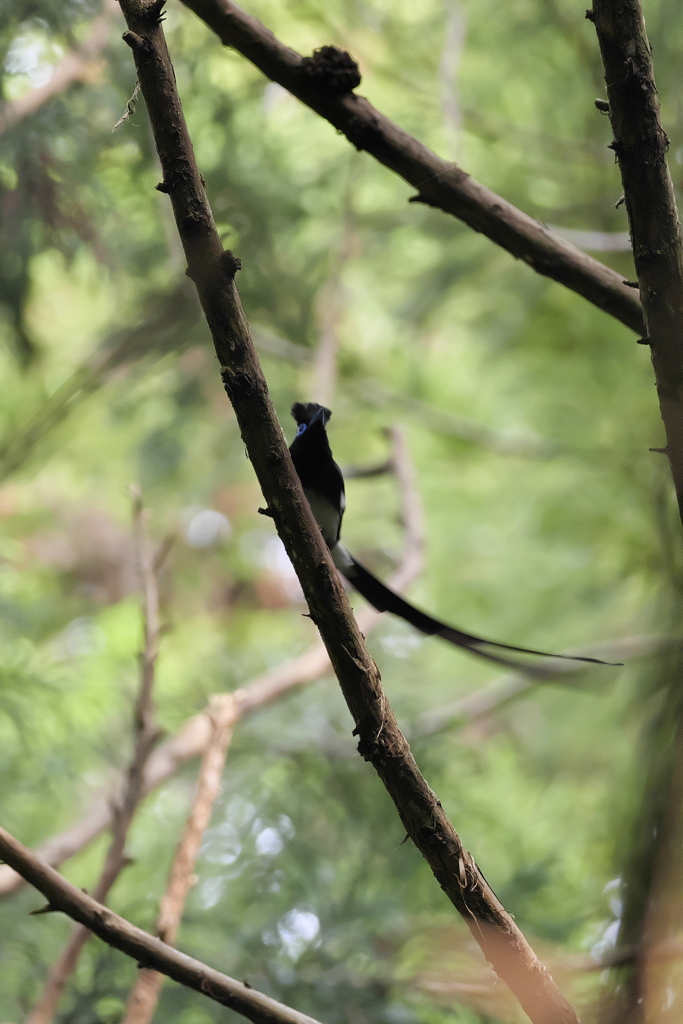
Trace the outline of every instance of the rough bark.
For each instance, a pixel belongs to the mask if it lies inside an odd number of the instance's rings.
[[[390,120],[364,98],[351,91],[361,82],[357,67],[349,55],[332,47],[323,47],[311,57],[304,57],[279,41],[272,32],[230,0],[183,0],[219,37],[223,43],[236,49],[273,81],[281,85],[344,134],[357,149],[366,151],[416,189],[418,193],[413,199],[452,214],[542,274],[571,289],[636,332],[643,333],[643,319],[637,290],[629,286],[621,275],[591,257],[478,182],[454,163],[444,160]]]
[[[123,37],[132,49],[142,93],[145,98],[164,175],[161,189],[169,194],[188,264],[188,274],[195,283],[212,334],[226,391],[235,411],[241,434],[274,522],[300,579],[313,621],[318,627],[355,724],[362,756],[373,764],[395,804],[403,824],[499,976],[508,983],[534,1024],[575,1024],[578,1019],[508,913],[504,910],[418,769],[385,696],[377,667],[368,653],[340,581],[300,485],[272,405],[233,279],[239,264],[232,253],[223,252],[189,138],[160,21],[163,3],[121,0],[129,30]]]
[[[595,24],[605,71],[610,119],[614,136],[612,145],[619,163],[641,297],[667,443],[666,448],[674,481],[680,513],[683,518],[683,245],[672,183],[666,159],[669,141],[662,127],[649,43],[639,0],[594,0],[593,10],[586,13]]]

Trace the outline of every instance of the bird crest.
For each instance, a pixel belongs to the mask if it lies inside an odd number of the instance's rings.
[[[317,403],[296,403],[292,404],[291,413],[297,424],[303,424],[308,425],[315,416],[320,412],[322,413],[322,419],[323,425],[326,425],[332,414],[331,410]]]

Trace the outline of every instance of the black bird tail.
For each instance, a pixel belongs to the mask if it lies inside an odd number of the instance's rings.
[[[551,669],[531,665],[497,653],[501,651],[603,665],[615,665],[596,658],[555,654],[492,641],[467,633],[433,618],[410,604],[384,584],[354,558],[339,542],[332,550],[333,559],[338,569],[355,589],[378,611],[387,611],[398,616],[426,635],[437,636],[482,658],[505,667],[523,671],[539,678],[547,678],[555,674]]]

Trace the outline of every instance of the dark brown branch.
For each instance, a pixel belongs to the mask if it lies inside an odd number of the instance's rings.
[[[614,149],[620,168],[646,325],[667,441],[667,449],[682,519],[683,515],[683,245],[672,183],[666,159],[669,141],[662,127],[649,45],[639,0],[594,0],[592,12],[604,65]]]
[[[111,946],[131,957],[141,966],[155,968],[174,980],[232,1009],[257,1024],[319,1024],[315,1019],[286,1006],[178,951],[133,925],[70,883],[52,868],[45,864],[0,826],[0,856],[47,898],[49,910],[64,912]]]
[[[365,150],[415,188],[419,194],[412,199],[440,209],[458,218],[532,267],[535,271],[567,286],[638,333],[643,332],[643,318],[637,292],[627,286],[622,276],[591,257],[466,174],[460,167],[439,157],[373,107],[368,100],[350,91],[341,92],[327,81],[323,72],[330,64],[331,47],[325,47],[308,59],[281,43],[268,29],[230,0],[183,0],[219,37],[224,44],[235,48],[272,80],[280,84],[345,135],[358,150]],[[311,73],[318,66],[321,74]]]
[[[359,752],[374,766],[394,802],[407,831],[500,977],[507,982],[535,1024],[576,1024],[576,1016],[510,916],[501,905],[419,771],[383,691],[379,672],[368,652],[320,532],[304,496],[275,414],[234,282],[239,263],[232,254],[222,250],[186,126],[160,20],[163,3],[142,4],[137,0],[120,0],[129,29],[124,37],[132,50],[181,240],[188,260],[188,274],[195,283],[213,337],[225,387],[236,414],[243,439],[269,509],[301,583],[312,618],[320,632],[355,724]]]
[[[143,508],[140,493],[136,490],[133,495],[133,516],[138,568],[143,601],[144,640],[140,657],[140,681],[134,709],[134,748],[120,797],[111,808],[112,837],[101,873],[93,892],[93,898],[99,902],[105,901],[113,885],[129,862],[125,852],[130,826],[145,792],[145,770],[154,746],[159,738],[159,732],[154,722],[154,708],[152,698],[155,665],[158,653],[160,630],[157,581],[154,569],[154,555],[144,527],[145,512]],[[73,932],[64,949],[50,971],[42,995],[26,1019],[25,1024],[50,1024],[67,983],[76,968],[81,951],[90,937],[90,930],[81,923]]]

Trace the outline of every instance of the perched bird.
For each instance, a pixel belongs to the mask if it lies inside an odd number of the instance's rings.
[[[400,617],[426,635],[435,635],[478,656],[501,665],[523,670],[534,675],[545,676],[553,673],[527,664],[499,652],[505,652],[601,664],[611,664],[598,659],[557,655],[484,639],[443,623],[416,608],[390,589],[354,558],[340,541],[341,524],[346,505],[343,475],[332,454],[325,426],[333,413],[327,408],[315,403],[294,403],[291,412],[299,428],[290,447],[292,459],[312,511],[337,569],[360,594],[377,610],[390,612]]]

